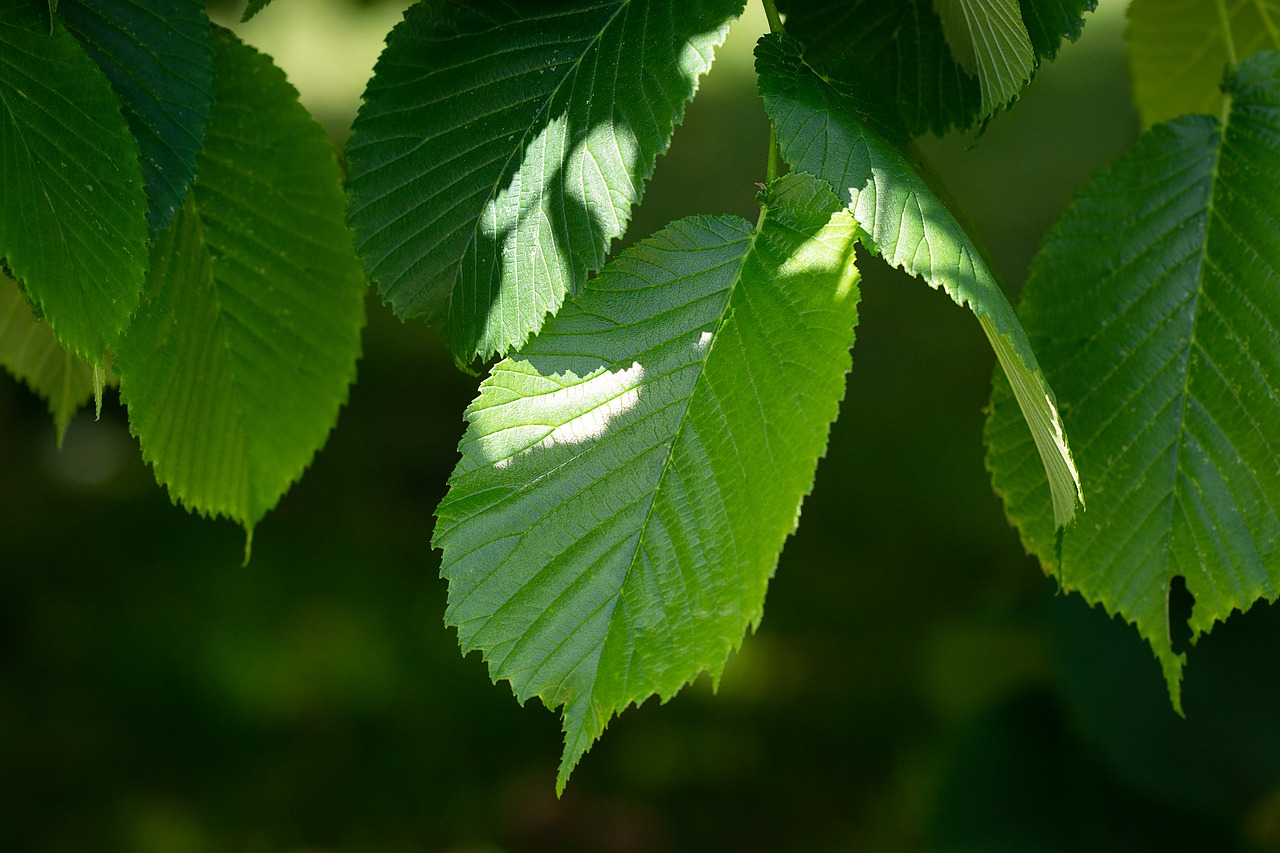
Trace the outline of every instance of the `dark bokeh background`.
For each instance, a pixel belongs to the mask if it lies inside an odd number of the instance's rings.
[[[1125,851],[1280,850],[1280,685],[1274,670],[1280,615],[1261,606],[1221,627],[1193,649],[1185,689],[1186,721],[1172,714],[1155,659],[1133,631],[1055,590],[1009,528],[982,466],[981,424],[993,358],[972,318],[941,295],[866,259],[858,340],[845,404],[798,532],[783,556],[760,630],[730,662],[717,696],[704,678],[663,707],[653,701],[615,721],[556,801],[552,785],[560,747],[558,720],[535,703],[520,709],[506,685],[492,686],[477,655],[463,660],[442,620],[446,592],[428,538],[476,380],[457,372],[430,329],[396,321],[372,297],[359,380],[328,444],[302,481],[257,530],[252,564],[241,568],[242,533],[231,524],[187,516],[155,484],[110,393],[100,422],[82,414],[58,453],[43,404],[5,377],[0,390],[0,851],[451,851]],[[985,135],[927,142],[925,149],[1015,291],[1042,232],[1094,168],[1121,153],[1137,134],[1120,47],[1121,14],[1105,1],[1084,34]],[[660,166],[631,232],[639,237],[689,212],[737,212],[754,220],[754,182],[762,179],[767,129],[750,75],[747,33],[707,80]],[[321,6],[280,0],[244,36],[283,58],[273,41]],[[304,86],[304,96],[340,140],[351,115]],[[395,16],[376,4],[337,4],[340,14]]]

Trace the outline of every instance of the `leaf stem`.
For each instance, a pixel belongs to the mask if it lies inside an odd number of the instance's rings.
[[[1222,33],[1227,59],[1228,71],[1234,71],[1238,61],[1232,34],[1229,14],[1225,0],[1215,0],[1215,5],[1219,21],[1219,26]],[[768,0],[765,5],[769,5]]]
[[[775,4],[774,0],[762,0],[763,5],[770,27],[770,32],[776,34],[784,32],[783,26]]]
[[[770,122],[767,165],[766,170],[766,183],[772,183],[778,176],[779,147],[773,124]]]

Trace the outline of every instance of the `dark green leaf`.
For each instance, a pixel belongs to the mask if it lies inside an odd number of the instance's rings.
[[[170,223],[182,205],[195,172],[196,157],[202,146],[212,97],[212,60],[208,21],[202,0],[63,0],[59,16],[105,73],[119,98],[123,113],[142,153],[141,169],[149,200],[148,220],[152,237]]]
[[[250,0],[247,4],[244,12],[241,18],[241,22],[247,22],[259,12],[263,10],[272,0]]]
[[[855,223],[820,182],[797,174],[774,185],[760,231],[734,217],[696,217],[678,221],[617,258],[519,354],[496,364],[470,408],[461,459],[440,508],[434,542],[444,550],[442,573],[450,581],[447,622],[458,627],[463,650],[483,649],[493,679],[509,679],[520,701],[537,694],[548,707],[564,706],[565,749],[557,784],[562,788],[572,768],[614,715],[656,693],[665,700],[705,669],[717,679],[728,654],[761,618],[764,593],[785,538],[793,531],[843,393],[856,316]]]
[[[1141,113],[1144,128],[1189,113],[1220,116],[1223,104],[1220,82],[1228,62],[1215,0],[1133,0],[1129,7],[1126,43],[1136,105]],[[1254,0],[1250,2],[1229,4],[1229,17],[1237,58],[1242,59],[1261,49],[1280,49],[1280,2],[1276,0]]]
[[[786,13],[786,31],[803,42],[805,58],[837,77],[874,75],[883,91],[889,92],[913,136],[930,131],[940,134],[952,128],[967,128],[1015,96],[1023,72],[1000,74],[992,61],[998,54],[993,43],[972,45],[973,59],[970,67],[948,47],[948,34],[932,0],[779,0],[778,7]],[[1012,31],[1018,42],[1028,36],[1034,56],[1030,72],[1041,60],[1054,58],[1064,38],[1077,39],[1083,27],[1083,13],[1096,7],[1096,0],[1020,0],[1022,34]],[[975,22],[993,21],[979,6],[1011,4],[1011,0],[946,0],[948,10],[967,3]],[[1003,86],[989,86],[986,99],[979,78],[979,67],[1005,81]],[[1019,69],[1026,65],[1024,47],[1017,48]],[[989,59],[978,62],[981,54]]]
[[[94,368],[63,348],[57,341],[47,323],[37,318],[16,282],[0,271],[0,364],[46,401],[53,419],[59,443],[72,416],[94,395]]]
[[[368,274],[400,317],[422,317],[439,326],[449,347],[464,361],[503,352],[524,342],[604,260],[610,242],[624,232],[630,213],[696,86],[744,0],[597,0],[585,3],[490,0],[468,5],[419,3],[391,33],[353,128],[347,155],[350,168],[350,218]]]
[[[1126,156],[1097,174],[1047,236],[1024,292],[1021,313],[1060,397],[1074,438],[1091,510],[1062,537],[1060,569],[1043,480],[1029,463],[1031,450],[1002,383],[997,383],[987,435],[992,476],[1028,547],[1058,573],[1063,586],[1135,624],[1159,657],[1176,705],[1185,655],[1174,653],[1167,606],[1173,578],[1182,577],[1195,602],[1189,624],[1195,638],[1236,609],[1246,610],[1258,599],[1276,600],[1280,580],[1280,240],[1280,54],[1267,51],[1245,62],[1227,85],[1232,107],[1225,127],[1209,116],[1186,117],[1154,127]]]
[[[973,310],[1016,392],[1052,486],[1054,524],[1065,526],[1074,516],[1077,499],[1082,501],[1079,481],[1053,395],[1017,317],[979,251],[943,203],[935,195],[894,140],[900,132],[876,118],[873,105],[858,90],[823,79],[801,59],[797,42],[787,37],[763,36],[756,50],[760,89],[785,160],[795,169],[819,175],[829,183],[866,232],[868,245],[889,263],[925,280],[930,286],[944,289],[956,303]]]
[[[146,276],[146,200],[138,163],[138,150],[107,79],[69,32],[56,19],[50,35],[40,7],[29,0],[0,0],[0,185],[5,196],[0,208],[0,255],[52,327],[61,345],[96,363],[119,336],[138,303]]]
[[[323,444],[354,377],[363,313],[364,282],[343,217],[341,175],[326,135],[298,103],[295,92],[272,62],[222,30],[214,31],[215,96],[204,149],[186,206],[154,245],[147,298],[119,348],[116,364],[133,431],[140,437],[143,454],[175,499],[197,512],[230,517],[249,529],[274,505]]]

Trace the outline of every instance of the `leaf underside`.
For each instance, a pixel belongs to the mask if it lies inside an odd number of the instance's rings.
[[[133,430],[140,438],[143,455],[175,500],[203,514],[228,516],[250,530],[306,467],[333,425],[354,375],[363,318],[364,281],[344,221],[340,170],[324,132],[297,102],[297,94],[271,62],[224,30],[214,29],[215,101],[195,180],[184,209],[154,243],[147,298],[119,348],[116,363]]]
[[[892,94],[892,99],[911,135],[968,128],[1010,102],[1041,60],[1054,59],[1064,39],[1076,40],[1082,31],[1084,13],[1096,7],[1096,0],[974,0],[936,0],[908,0],[779,0],[778,8],[786,14],[786,32],[801,41],[805,58],[837,78],[875,76],[881,89]],[[974,41],[974,36],[987,32],[1000,38]],[[973,22],[973,26],[960,26],[961,19]],[[1013,19],[1016,6],[1021,20]],[[1027,39],[1032,55],[1027,58]]]
[[[1220,83],[1227,60],[1215,0],[1133,0],[1128,9],[1126,47],[1133,84],[1134,100],[1142,119],[1143,128],[1189,113],[1220,116],[1223,104]],[[1262,49],[1280,49],[1280,0],[1251,0],[1228,4],[1229,19],[1237,56],[1240,60]]]
[[[733,216],[683,218],[618,256],[520,352],[495,365],[469,410],[461,457],[439,509],[434,544],[444,550],[442,575],[450,581],[447,623],[458,627],[462,650],[483,649],[493,680],[508,679],[521,702],[536,694],[549,708],[563,706],[565,746],[558,787],[614,715],[656,693],[664,701],[704,670],[718,678],[728,654],[760,619],[766,586],[786,537],[793,531],[843,393],[856,315],[855,225],[823,184],[796,174],[774,183],[760,232]]]
[[[1280,583],[1280,95],[1280,54],[1266,51],[1245,62],[1226,86],[1233,102],[1225,127],[1209,116],[1188,116],[1154,127],[1123,158],[1098,173],[1050,232],[1024,292],[1021,313],[1070,423],[1090,509],[1062,538],[1059,568],[1043,479],[1029,462],[1032,450],[1018,426],[1003,382],[997,380],[987,429],[988,461],[995,484],[1029,548],[1058,573],[1063,586],[1135,624],[1162,664],[1176,707],[1185,657],[1172,649],[1167,607],[1170,585],[1179,576],[1195,599],[1190,625],[1196,638],[1236,609],[1246,611],[1257,599],[1275,600]]]
[[[181,207],[195,172],[196,156],[202,147],[212,96],[212,59],[209,23],[202,0],[66,0],[59,6],[59,16],[105,73],[120,100],[122,111],[141,150],[141,168],[149,202],[148,221],[152,238],[171,221]]]
[[[146,201],[138,159],[138,149],[107,78],[70,33],[54,18],[51,34],[43,10],[29,0],[0,0],[0,181],[5,203],[0,206],[0,256],[48,321],[61,344],[83,358],[97,363],[119,336],[140,299],[146,272]]]
[[[70,353],[58,343],[47,323],[36,317],[16,282],[0,271],[0,365],[46,401],[55,426],[59,444],[72,417],[93,395],[93,371],[90,365]]]
[[[905,134],[877,116],[878,105],[855,89],[823,79],[801,59],[797,42],[786,37],[764,36],[756,49],[760,90],[783,155],[792,168],[816,174],[827,181],[864,230],[868,247],[890,263],[946,291],[956,303],[969,308],[976,316],[1013,386],[1052,487],[1054,524],[1060,528],[1070,522],[1083,495],[1053,394],[1015,313],[976,246],[914,168],[899,145]]]
[[[695,89],[744,0],[595,0],[585,3],[488,0],[467,5],[424,3],[413,5],[387,39],[348,144],[350,219],[367,272],[399,317],[420,317],[437,326],[452,351],[465,362],[520,346],[604,261],[610,242],[624,233],[631,212]]]

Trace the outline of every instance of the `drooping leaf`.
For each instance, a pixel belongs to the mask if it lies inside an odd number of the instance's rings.
[[[250,531],[310,462],[327,437],[354,377],[363,317],[364,281],[344,221],[340,171],[325,133],[297,101],[297,94],[270,60],[221,30],[214,30],[214,106],[194,183],[184,209],[154,243],[147,297],[119,348],[116,363],[132,429],[140,438],[143,455],[173,497],[195,512],[231,517]]]
[[[548,707],[563,707],[565,750],[557,782],[561,790],[572,768],[614,715],[656,693],[665,701],[704,669],[717,678],[729,653],[761,616],[764,593],[784,540],[794,529],[843,393],[856,315],[855,224],[826,188],[812,177],[793,175],[774,183],[760,230],[735,217],[695,217],[678,221],[611,262],[522,352],[495,365],[469,410],[461,458],[439,510],[434,543],[444,550],[442,573],[449,581],[448,623],[457,626],[463,650],[482,649],[494,680],[509,679],[520,702],[537,694]]]
[[[73,415],[94,395],[93,368],[58,344],[49,325],[36,317],[16,282],[0,271],[0,365],[46,401],[53,419],[59,444]]]
[[[202,0],[65,0],[59,8],[59,16],[103,70],[120,100],[121,108],[140,148],[142,173],[149,201],[148,218],[151,238],[168,225],[181,207],[195,172],[196,157],[202,146],[212,97],[212,59],[208,20]]]
[[[981,114],[987,116],[1013,101],[1025,83],[1029,81],[1035,69],[1035,58],[1029,36],[1016,0],[935,0],[935,8],[941,20],[945,37],[953,56],[966,72],[979,80],[982,103]]]
[[[788,37],[764,36],[756,49],[760,89],[783,155],[792,168],[821,176],[830,184],[866,233],[865,243],[887,262],[925,280],[931,287],[944,289],[955,302],[973,311],[1013,386],[1052,486],[1053,517],[1058,528],[1070,522],[1083,495],[1053,393],[1037,363],[1036,357],[1015,313],[975,244],[922,178],[899,145],[905,133],[877,116],[878,104],[864,92],[820,77],[800,56],[798,43]]]
[[[1222,109],[1221,79],[1228,62],[1215,0],[1135,0],[1129,5],[1126,43],[1135,99],[1145,130],[1156,124],[1189,113],[1220,116]],[[1250,0],[1228,4],[1229,19],[1238,60],[1262,49],[1280,49],[1280,0]]]
[[[454,354],[467,361],[520,346],[604,260],[610,242],[621,234],[699,79],[745,0],[602,0],[567,2],[485,0],[467,5],[422,3],[412,7],[390,35],[353,128],[347,154],[350,171],[350,219],[367,272],[400,317],[422,317],[438,326]]]
[[[5,198],[0,207],[0,256],[44,315],[62,346],[91,361],[98,362],[118,337],[138,304],[146,274],[146,201],[138,160],[138,148],[119,110],[119,103],[104,74],[55,18],[51,34],[41,6],[28,0],[0,0],[0,184]]]
[[[1099,172],[1050,231],[1024,291],[1021,314],[1060,397],[1074,440],[1091,509],[1062,539],[1059,566],[1043,481],[1028,463],[1029,449],[1002,383],[997,383],[987,433],[992,478],[1027,546],[1058,573],[1063,586],[1135,624],[1159,657],[1176,706],[1185,656],[1173,651],[1168,611],[1170,585],[1179,576],[1195,599],[1190,625],[1194,638],[1207,633],[1216,622],[1262,598],[1274,601],[1280,588],[1280,270],[1280,54],[1266,51],[1246,61],[1227,85],[1233,103],[1225,126],[1208,116],[1188,116],[1154,127],[1120,160]]]
[[[948,47],[948,35],[933,0],[779,0],[778,8],[786,13],[786,32],[801,41],[806,59],[836,77],[874,75],[884,90],[891,93],[902,118],[912,135],[969,127],[1009,101],[998,99],[996,92],[1016,94],[1023,72],[1001,74],[992,60],[1014,48],[1010,41],[1002,51],[996,43],[974,45],[971,66]],[[1023,34],[1012,30],[1012,0],[937,0],[950,10],[963,1],[979,23],[998,20],[990,14],[983,14],[983,8],[1000,9],[1010,24],[1005,30],[1017,45],[1012,55],[1020,57],[1013,67],[1022,68],[1026,63],[1024,37],[1029,38],[1033,54],[1031,72],[1041,60],[1054,58],[1064,39],[1077,39],[1083,28],[1083,13],[1096,7],[1096,0],[1019,0]],[[985,68],[1006,85],[993,87],[986,98],[976,68]]]

